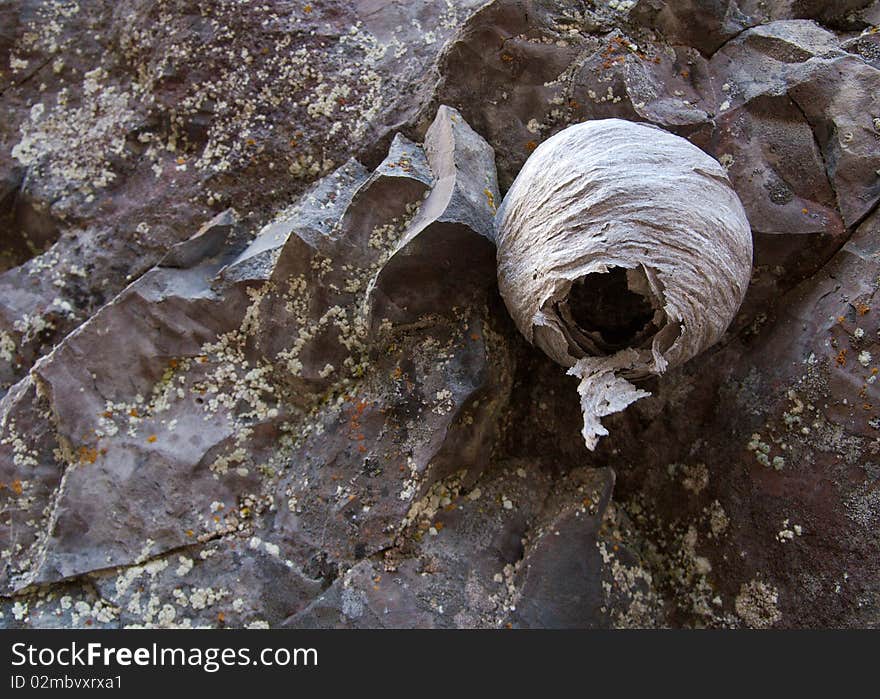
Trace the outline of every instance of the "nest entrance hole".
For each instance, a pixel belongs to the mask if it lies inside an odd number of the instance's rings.
[[[645,337],[658,331],[654,321],[656,307],[645,283],[645,292],[633,288],[632,275],[628,276],[626,268],[616,267],[605,273],[590,274],[576,282],[571,288],[567,301],[572,318],[583,332],[599,339],[606,350],[611,351],[638,346]]]

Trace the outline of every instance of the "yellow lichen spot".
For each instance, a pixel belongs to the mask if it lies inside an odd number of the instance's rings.
[[[194,535],[194,531],[191,529],[185,531],[185,533],[187,537],[193,537]]]
[[[538,144],[534,141],[528,141],[525,146],[527,151],[530,152],[534,151],[537,147]]]
[[[493,193],[487,188],[485,188],[484,193],[487,199],[488,205],[494,214],[496,210]]]
[[[155,434],[148,436],[147,440],[149,443],[153,443],[157,441],[157,437]]]
[[[12,491],[17,495],[21,495],[23,491],[22,482],[18,479],[12,481],[10,486]]]
[[[837,365],[842,367],[846,366],[847,359],[846,357],[847,353],[847,349],[843,349],[837,354],[836,361]]]
[[[870,311],[870,307],[864,303],[859,303],[856,308],[858,315],[862,316],[866,314]]]
[[[311,13],[313,8],[311,4],[307,4],[303,7],[303,11],[308,14],[309,13]]]
[[[176,160],[176,161],[178,165],[182,165],[185,164],[186,160],[183,156],[179,156]]]

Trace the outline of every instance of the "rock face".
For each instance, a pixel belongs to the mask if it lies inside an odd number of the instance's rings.
[[[59,2],[11,0],[0,11],[0,287],[0,624],[7,626],[216,626],[363,627],[876,626],[880,618],[878,325],[880,132],[877,2],[562,2],[513,0],[392,3]],[[571,123],[608,118],[652,124],[687,139],[721,163],[745,209],[754,242],[754,268],[745,302],[719,345],[646,385],[652,395],[605,421],[611,433],[592,454],[582,447],[576,383],[520,335],[496,291],[493,217],[528,155]]]

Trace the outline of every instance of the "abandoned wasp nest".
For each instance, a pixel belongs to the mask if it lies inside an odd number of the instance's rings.
[[[584,417],[583,435],[588,449],[594,449],[600,436],[609,434],[599,420],[650,394],[630,383],[683,363],[719,340],[742,303],[751,274],[752,242],[747,216],[721,165],[685,139],[649,125],[608,118],[568,127],[539,146],[526,162],[503,201],[495,219],[499,289],[510,312],[522,334],[581,380],[578,388]]]

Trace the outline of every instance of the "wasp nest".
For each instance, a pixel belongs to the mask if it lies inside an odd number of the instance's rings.
[[[650,394],[630,383],[684,362],[718,341],[741,305],[751,273],[752,241],[746,214],[721,165],[686,140],[649,125],[610,119],[582,123],[565,129],[537,147],[516,178],[497,213],[496,232],[499,289],[512,316],[523,335],[580,379],[579,391],[584,417],[583,435],[588,448],[594,449],[599,437],[608,433],[599,420]]]

